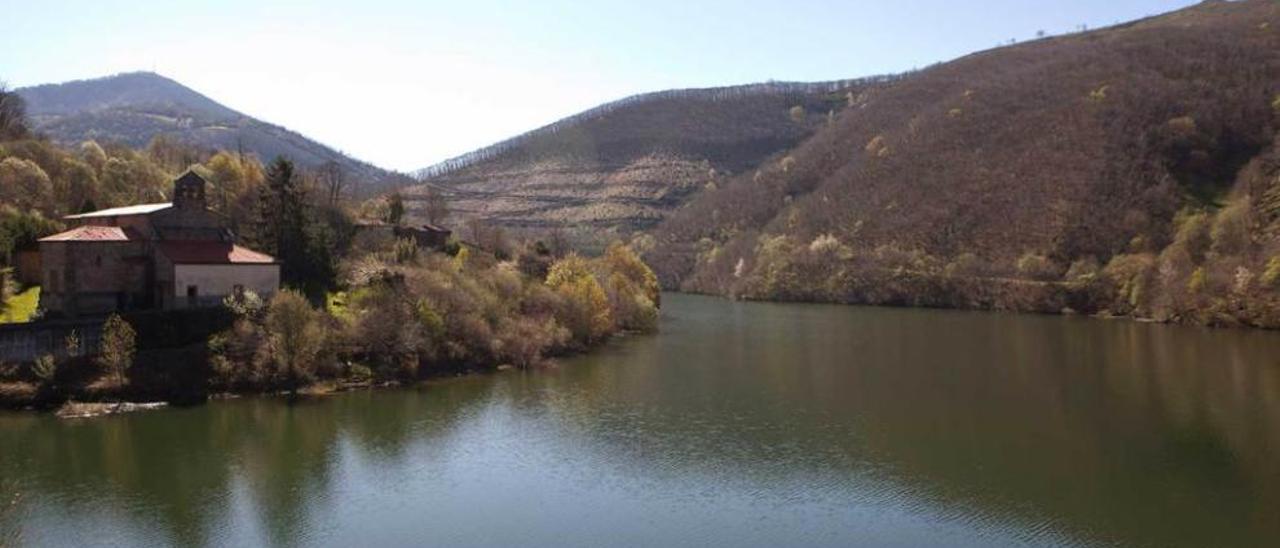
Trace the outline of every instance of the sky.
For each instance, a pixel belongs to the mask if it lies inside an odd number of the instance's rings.
[[[1176,9],[1194,3],[1187,0],[992,0],[984,2],[945,0],[814,1],[694,0],[541,0],[534,2],[395,0],[322,0],[279,2],[244,0],[197,2],[165,0],[0,0],[0,79],[15,87],[88,78],[139,70],[156,71],[245,114],[286,127],[381,167],[411,171],[501,140],[608,101],[647,91],[740,84],[770,80],[819,81],[901,72],[1036,35],[1037,30],[1059,35],[1085,25],[1094,28]]]

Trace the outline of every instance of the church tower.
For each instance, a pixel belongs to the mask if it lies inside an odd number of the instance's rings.
[[[173,205],[177,209],[187,211],[203,211],[207,208],[206,195],[206,181],[199,175],[192,170],[188,171],[174,181]]]

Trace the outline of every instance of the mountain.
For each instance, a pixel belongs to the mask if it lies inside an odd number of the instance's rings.
[[[410,211],[432,187],[451,197],[451,208],[459,218],[481,218],[501,225],[538,228],[571,227],[628,231],[652,227],[692,197],[804,141],[829,122],[828,114],[847,104],[849,95],[882,84],[886,78],[809,84],[774,83],[703,89],[675,90],[638,95],[591,109],[525,134],[418,172],[425,184],[407,192]]]
[[[1058,311],[1065,309],[1199,323],[1241,323],[1280,326],[1280,147],[1275,138],[1280,121],[1280,3],[1268,0],[1206,2],[1180,11],[1096,31],[1049,38],[975,54],[868,88],[798,145],[698,196],[640,240],[667,287],[752,298]]]
[[[337,162],[352,179],[359,182],[360,194],[370,194],[383,188],[394,180],[389,172],[372,165],[352,158],[290,130],[246,116],[174,81],[154,73],[136,72],[102,78],[28,87],[16,90],[27,102],[28,112],[35,129],[62,144],[73,145],[89,139],[119,142],[134,147],[146,146],[154,137],[164,135],[182,142],[210,149],[244,150],[255,153],[265,162],[279,155],[287,156],[302,166],[315,167],[330,161]]]

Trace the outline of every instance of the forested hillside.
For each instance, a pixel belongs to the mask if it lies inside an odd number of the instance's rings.
[[[1280,151],[1274,138],[1280,114],[1280,4],[1267,0],[1210,2],[1173,13],[1099,31],[1049,38],[972,55],[861,91],[811,138],[755,170],[741,173],[694,200],[640,240],[667,287],[755,298],[1112,313],[1179,321],[1280,326]]]
[[[640,95],[604,105],[528,133],[426,169],[420,173],[426,184],[407,194],[412,209],[432,187],[452,197],[452,209],[458,218],[480,218],[500,225],[542,228],[574,227],[611,228],[627,231],[652,226],[697,193],[725,183],[733,175],[752,169],[771,156],[791,148],[830,122],[830,114],[847,104],[850,91],[858,93],[884,83],[888,79],[875,79],[808,84],[772,83],[722,88],[667,91]]]
[[[302,167],[339,169],[350,182],[351,190],[361,195],[369,195],[404,183],[405,179],[369,164],[352,158],[290,130],[255,119],[228,108],[172,80],[153,73],[137,72],[96,79],[21,88],[16,91],[25,99],[33,128],[61,145],[74,146],[89,140],[105,143],[117,143],[135,148],[145,147],[157,136],[209,151],[230,150],[256,154],[264,162],[279,156],[289,157]]]

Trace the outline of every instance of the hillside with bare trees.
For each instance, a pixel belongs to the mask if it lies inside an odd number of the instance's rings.
[[[651,227],[695,195],[727,182],[734,175],[754,169],[767,159],[800,143],[831,122],[833,113],[848,104],[850,94],[887,84],[892,77],[821,83],[770,83],[719,88],[664,91],[638,95],[597,107],[511,139],[425,169],[418,174],[425,184],[406,194],[412,210],[420,207],[431,188],[450,197],[452,210],[458,219],[483,219],[499,225],[536,228],[587,227],[628,231]]]
[[[1267,0],[1208,2],[1181,11],[1096,31],[1043,39],[975,54],[863,90],[804,143],[703,193],[654,230],[637,238],[667,287],[752,298],[1119,314],[1173,321],[1280,326],[1280,151],[1274,137],[1280,122],[1280,4]]]

